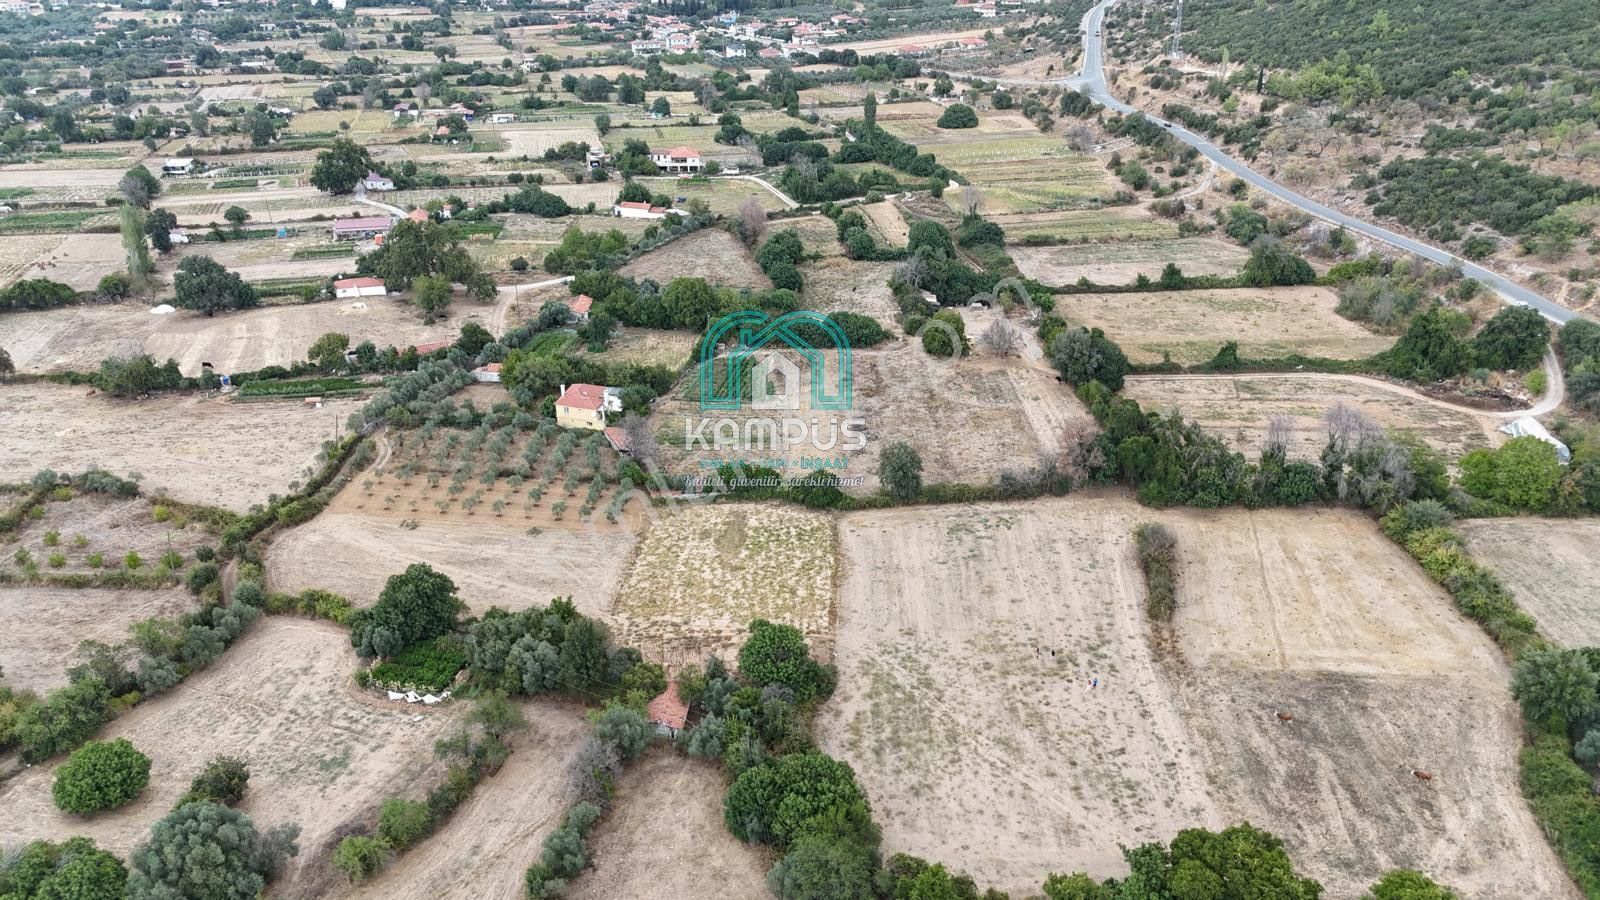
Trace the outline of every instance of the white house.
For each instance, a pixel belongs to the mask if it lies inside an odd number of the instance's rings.
[[[1498,430],[1513,437],[1534,437],[1554,447],[1559,461],[1564,465],[1570,463],[1571,457],[1570,449],[1562,441],[1555,437],[1539,422],[1531,416],[1525,416],[1501,426]]]
[[[164,161],[162,168],[162,174],[167,176],[180,175],[189,175],[193,173],[195,162],[193,158],[170,158]]]
[[[657,40],[645,39],[641,40],[635,40],[630,43],[630,48],[631,52],[642,55],[659,53],[662,49],[662,42]]]
[[[481,383],[501,383],[502,363],[490,363],[473,369],[471,374],[475,381]]]
[[[650,159],[664,172],[676,174],[696,174],[704,170],[700,151],[692,147],[680,146],[661,152],[652,153]]]
[[[395,184],[391,179],[374,171],[369,171],[363,181],[363,187],[368,191],[391,191],[395,190]]]
[[[407,103],[397,103],[392,109],[392,117],[397,120],[406,117],[415,116],[415,111],[411,105]]]
[[[639,202],[619,202],[613,206],[613,215],[624,218],[647,219],[661,219],[666,217],[668,211],[664,208],[653,206],[649,203]]]
[[[499,112],[491,114],[490,119],[490,124],[509,124],[516,122],[516,114],[508,112]]]
[[[374,296],[385,296],[387,293],[384,280],[370,277],[359,277],[338,280],[334,281],[335,297],[339,299],[347,299]]]
[[[725,47],[722,53],[723,57],[728,59],[743,58],[747,57],[748,53],[746,47],[741,43],[729,43]]]

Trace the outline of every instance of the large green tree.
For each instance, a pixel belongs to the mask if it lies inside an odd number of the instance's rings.
[[[1550,327],[1542,315],[1530,307],[1508,306],[1497,313],[1472,340],[1472,349],[1475,362],[1478,366],[1496,370],[1517,369],[1530,369],[1537,365],[1549,343]]]
[[[725,824],[734,835],[747,842],[772,844],[782,847],[808,834],[826,834],[832,837],[850,837],[875,846],[877,835],[866,797],[857,784],[851,766],[818,752],[791,754],[741,773],[729,790],[724,802]]]
[[[1548,649],[1524,652],[1514,666],[1512,690],[1528,719],[1540,722],[1558,718],[1566,723],[1576,722],[1600,709],[1600,698],[1597,694],[1597,676],[1588,664],[1583,651],[1568,649]]]
[[[1130,365],[1119,346],[1112,341],[1098,328],[1090,330],[1082,327],[1061,332],[1050,343],[1047,353],[1048,359],[1066,381],[1077,387],[1092,381],[1098,381],[1113,392],[1121,390]]]
[[[210,802],[200,801],[181,805],[154,825],[149,839],[131,853],[132,870],[127,883],[128,900],[255,900],[277,874],[286,858],[297,854],[298,825],[280,825],[266,832],[258,832],[252,820],[243,813]]]
[[[365,147],[346,138],[337,138],[329,148],[320,152],[309,176],[311,184],[321,190],[333,194],[350,194],[373,167],[371,156]]]
[[[920,492],[922,485],[922,460],[916,450],[902,440],[886,445],[880,455],[879,466],[880,479],[886,493],[895,498],[904,501],[914,500]]]
[[[0,896],[10,900],[124,900],[127,872],[121,861],[111,853],[98,849],[91,839],[76,836],[59,845],[46,841],[35,841],[27,845],[8,862],[0,865]]]
[[[1422,873],[1412,870],[1394,870],[1385,874],[1370,890],[1370,900],[1459,900],[1459,896],[1449,888],[1439,885]]]
[[[1413,318],[1401,339],[1385,355],[1387,372],[1395,377],[1421,381],[1435,381],[1457,375],[1468,367],[1471,355],[1468,348],[1452,331],[1440,309],[1433,308]]]
[[[174,276],[175,305],[187,309],[203,312],[209,317],[219,310],[234,310],[254,307],[260,302],[257,292],[236,273],[228,270],[211,258],[203,256],[192,256],[184,259]]]
[[[435,637],[452,629],[463,606],[457,596],[455,584],[449,577],[422,563],[410,565],[403,573],[389,578],[376,605],[355,613],[351,622],[351,641],[363,656],[391,656],[408,646]]]
[[[821,834],[804,836],[795,841],[783,858],[768,872],[767,887],[780,900],[872,900],[879,896],[874,889],[876,870],[872,850],[857,841]],[[895,894],[921,899],[925,894]]]
[[[1462,488],[1475,496],[1527,510],[1543,510],[1550,505],[1563,476],[1563,470],[1554,447],[1535,437],[1525,436],[1511,439],[1497,449],[1480,449],[1469,452],[1460,460]]]
[[[389,232],[382,248],[361,258],[358,264],[359,272],[380,277],[391,290],[408,290],[415,279],[427,275],[435,275],[466,286],[470,295],[481,300],[493,298],[495,291],[494,283],[483,273],[461,245],[453,228],[434,221],[417,222],[407,219],[396,224]]]
[[[797,703],[831,693],[834,680],[832,673],[812,659],[804,637],[794,626],[757,619],[749,624],[750,636],[740,649],[738,665],[740,675],[759,686],[777,684],[789,688]]]

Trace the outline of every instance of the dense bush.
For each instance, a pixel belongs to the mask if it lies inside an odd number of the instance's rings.
[[[1111,391],[1120,391],[1130,366],[1121,349],[1098,328],[1092,330],[1079,327],[1061,332],[1051,341],[1047,349],[1047,357],[1065,381],[1075,386],[1082,386],[1096,380]]]
[[[734,835],[749,843],[767,843],[783,847],[808,834],[826,834],[837,837],[850,837],[872,846],[878,841],[866,797],[857,784],[851,766],[818,752],[796,753],[744,771],[732,785],[724,801],[725,824]]]
[[[68,285],[42,278],[19,280],[0,292],[0,309],[23,310],[46,309],[76,303],[79,298],[78,293]]]
[[[57,769],[51,793],[56,806],[64,811],[81,814],[122,806],[142,792],[149,780],[150,760],[125,739],[119,738],[111,741],[87,743],[74,752],[66,762]]]
[[[364,881],[376,874],[384,867],[390,855],[390,849],[383,841],[369,836],[352,835],[343,838],[337,846],[333,858],[333,865],[346,875],[352,884]]]
[[[449,687],[459,672],[466,666],[467,654],[460,641],[447,635],[411,645],[370,670],[370,678],[374,683],[404,689],[436,691]]]
[[[1135,540],[1138,557],[1147,587],[1147,610],[1151,618],[1161,621],[1169,621],[1174,611],[1177,572],[1176,561],[1176,537],[1166,526],[1155,523],[1143,523],[1135,528]]]
[[[357,611],[351,618],[351,642],[362,656],[392,656],[412,645],[452,630],[464,605],[457,597],[454,581],[425,564],[418,563],[408,567],[404,573],[390,577],[375,606]]]
[[[1122,849],[1132,873],[1124,880],[1109,882],[1097,892],[1095,882],[1084,875],[1050,875],[1043,885],[1047,900],[1108,900],[1119,895],[1108,888],[1133,886],[1137,892],[1128,896],[1157,897],[1272,898],[1276,900],[1317,900],[1323,889],[1316,881],[1296,875],[1280,838],[1244,823],[1215,833],[1202,829],[1181,830],[1171,841],[1170,848],[1154,844]]]
[[[979,124],[977,114],[971,107],[964,104],[956,103],[946,108],[937,121],[937,127],[947,129],[956,129],[975,128]]]
[[[220,755],[210,758],[202,772],[192,780],[189,790],[180,801],[179,805],[190,802],[204,801],[231,807],[242,799],[248,783],[249,771],[247,763],[242,758]]]
[[[1550,341],[1550,326],[1543,316],[1531,307],[1507,306],[1497,313],[1472,340],[1472,353],[1476,366],[1497,370],[1519,369],[1524,370],[1536,367]]]
[[[202,800],[180,806],[154,825],[149,839],[134,850],[130,857],[133,869],[128,881],[129,900],[167,900],[171,898],[202,896],[212,900],[254,900],[280,871],[284,859],[297,854],[298,825],[279,825],[264,833],[257,831],[251,819],[243,813]]]
[[[759,687],[776,684],[787,688],[795,701],[802,703],[814,697],[825,697],[831,695],[836,677],[831,670],[812,659],[803,635],[793,626],[756,619],[749,626],[750,636],[739,652],[739,674]]]
[[[1425,156],[1392,160],[1378,171],[1383,182],[1373,213],[1382,216],[1393,216],[1405,225],[1422,231],[1454,229],[1473,223],[1484,224],[1505,235],[1520,235],[1531,230],[1536,222],[1555,213],[1560,206],[1595,196],[1595,187],[1557,176],[1544,176],[1495,155],[1464,160],[1447,156]]]
[[[1470,348],[1454,334],[1440,309],[1433,308],[1413,318],[1399,341],[1382,355],[1386,371],[1392,376],[1409,380],[1428,382],[1449,378],[1466,370],[1471,362]]]
[[[0,896],[12,900],[124,900],[127,872],[121,861],[113,854],[97,849],[93,841],[83,837],[75,837],[59,845],[46,841],[33,841],[0,863]]]
[[[1554,447],[1538,438],[1528,436],[1513,438],[1498,448],[1473,450],[1460,460],[1462,487],[1474,496],[1523,510],[1546,510],[1554,502],[1557,488],[1562,481],[1563,469]]]
[[[51,692],[45,699],[22,710],[11,733],[25,762],[36,763],[79,745],[90,737],[109,717],[108,703],[110,695],[104,681],[91,677],[80,680]]]
[[[636,663],[626,653],[611,646],[609,633],[603,624],[578,614],[569,598],[558,598],[545,607],[535,607],[514,613],[493,607],[469,628],[468,662],[473,682],[518,696],[551,692],[582,692],[603,690],[619,683],[625,672]]]

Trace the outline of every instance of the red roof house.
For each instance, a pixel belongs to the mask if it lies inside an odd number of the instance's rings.
[[[573,315],[581,319],[586,318],[589,313],[593,303],[593,299],[589,296],[585,294],[581,294],[568,300],[566,304]]]
[[[685,726],[688,716],[688,707],[679,696],[675,681],[671,681],[664,692],[651,700],[647,706],[647,719],[661,731],[669,736],[674,736]]]

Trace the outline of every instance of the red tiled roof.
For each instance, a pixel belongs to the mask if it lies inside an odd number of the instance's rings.
[[[594,411],[601,409],[605,389],[601,386],[590,384],[573,384],[568,386],[555,403],[559,406]]]
[[[629,448],[629,442],[623,429],[618,426],[609,426],[604,429],[604,433],[608,440],[614,448],[620,452],[627,452]]]
[[[475,372],[480,371],[492,373],[499,373],[502,369],[503,363],[489,363],[474,369]]]
[[[394,223],[389,217],[352,217],[354,218],[335,219],[334,224],[335,229],[357,230],[386,229]]]
[[[566,304],[574,315],[583,315],[589,312],[593,303],[593,299],[585,294],[581,294],[576,297],[568,300]]]
[[[695,148],[686,146],[680,146],[666,150],[663,154],[669,157],[686,157],[699,158],[701,155],[699,150]]]
[[[341,279],[334,282],[335,289],[352,288],[375,287],[383,287],[385,283],[382,279],[369,277],[360,277],[356,278]]]
[[[420,355],[424,355],[442,349],[450,347],[453,342],[448,340],[444,340],[414,345],[411,349],[413,349]]]
[[[688,708],[679,696],[675,681],[671,681],[663,693],[651,700],[647,706],[647,717],[650,722],[662,724],[674,729],[682,729],[687,722]]]
[[[407,219],[416,222],[426,222],[429,217],[428,213],[425,209],[417,208],[407,214]]]
[[[625,209],[648,210],[652,208],[650,204],[645,202],[629,201],[619,202],[618,206]]]

